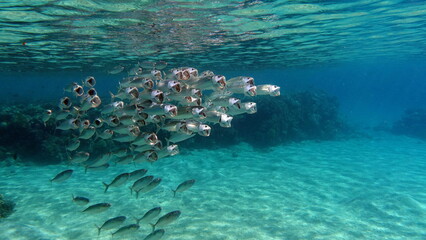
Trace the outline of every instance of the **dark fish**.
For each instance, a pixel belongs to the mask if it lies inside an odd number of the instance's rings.
[[[117,216],[119,217],[112,218],[104,222],[101,227],[99,227],[96,225],[95,225],[98,230],[98,237],[100,234],[101,230],[109,230],[117,227],[121,225],[126,219],[126,217],[124,216]]]
[[[81,212],[90,213],[99,213],[103,212],[107,210],[111,207],[111,204],[107,203],[99,203],[90,206]]]
[[[160,229],[156,230],[151,233],[144,238],[144,240],[158,240],[162,238],[165,232],[165,230],[163,229]]]
[[[119,235],[122,235],[137,231],[138,230],[140,226],[136,224],[132,224],[130,225],[129,225],[122,227],[116,231],[117,232],[112,233],[112,237]]]
[[[106,169],[111,165],[107,163],[105,164],[104,164],[100,166],[86,166],[85,169],[85,173],[87,173],[87,171],[101,171]]]
[[[72,198],[73,202],[79,205],[85,205],[89,203],[91,201],[88,198],[77,196],[72,195]]]
[[[62,172],[61,172],[54,177],[54,178],[49,181],[51,182],[55,182],[59,183],[64,181],[71,177],[71,176],[73,172],[73,170],[69,169],[70,170],[66,170]]]
[[[129,173],[123,173],[114,178],[114,180],[109,184],[108,184],[104,182],[103,183],[105,187],[105,191],[103,192],[107,192],[107,191],[110,186],[115,187],[121,186],[123,184],[127,181],[129,177]]]
[[[151,224],[154,232],[155,228],[156,227],[162,227],[169,224],[173,222],[180,216],[181,212],[178,210],[176,210],[168,213],[159,218],[155,224]]]
[[[162,209],[161,207],[155,207],[148,211],[140,218],[136,218],[138,225],[141,221],[145,222],[148,222],[159,215]]]
[[[175,198],[176,192],[181,192],[185,191],[194,185],[194,184],[196,180],[194,179],[189,180],[185,181],[178,185],[176,189],[171,191],[175,194],[173,195]]]

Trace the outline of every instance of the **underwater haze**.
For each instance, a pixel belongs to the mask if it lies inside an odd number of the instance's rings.
[[[426,240],[426,2],[417,0],[269,0],[236,1],[178,0],[8,0],[0,2],[0,240],[142,239],[147,240],[254,240],[355,239]]]

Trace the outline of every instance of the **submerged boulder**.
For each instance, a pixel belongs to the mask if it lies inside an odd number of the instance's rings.
[[[423,138],[421,139],[426,139],[426,109],[409,109],[404,112],[404,113],[399,121],[395,122],[392,128],[392,132],[396,134],[402,134],[414,137]]]

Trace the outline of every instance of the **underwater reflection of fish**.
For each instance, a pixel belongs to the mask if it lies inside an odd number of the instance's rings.
[[[155,224],[151,224],[152,228],[153,232],[154,231],[156,227],[162,227],[167,225],[173,222],[178,219],[181,214],[182,213],[178,210],[176,210],[168,213],[159,218]]]
[[[111,206],[111,204],[107,203],[97,203],[99,204],[95,204],[88,207],[84,210],[82,212],[91,214],[104,212],[104,211],[108,210]]]
[[[119,217],[112,218],[104,222],[100,227],[96,225],[95,225],[98,231],[98,237],[100,234],[102,229],[103,230],[109,230],[117,227],[124,223],[124,222],[127,218],[124,216],[117,216]]]
[[[177,192],[181,192],[185,191],[193,186],[196,180],[194,179],[189,180],[185,181],[178,185],[176,189],[171,191],[173,191],[173,196],[174,198]]]
[[[69,169],[70,170],[66,170],[59,173],[53,178],[49,181],[52,183],[54,182],[56,183],[60,183],[66,180],[71,177],[72,173],[73,175],[73,170]]]

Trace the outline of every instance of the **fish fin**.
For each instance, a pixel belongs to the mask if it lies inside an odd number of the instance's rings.
[[[152,228],[152,232],[156,231],[155,230],[155,224],[151,224],[150,222],[150,224]]]
[[[142,218],[140,219],[139,219],[136,217],[132,215],[132,217],[136,220],[136,224],[140,225],[139,224]]]
[[[132,195],[133,195],[133,191],[132,187],[129,187],[131,194]]]
[[[116,96],[110,91],[109,92],[109,93],[111,97],[111,103],[113,101]]]
[[[109,187],[109,185],[104,182],[102,182],[105,187],[104,193],[106,193]]]
[[[96,229],[97,227],[98,232],[98,236],[99,236],[101,231],[101,227],[99,227],[95,224]]]
[[[176,195],[176,190],[171,189],[173,193],[173,197],[177,196]]]
[[[135,191],[136,193],[136,199],[138,199],[140,190],[139,191]]]

